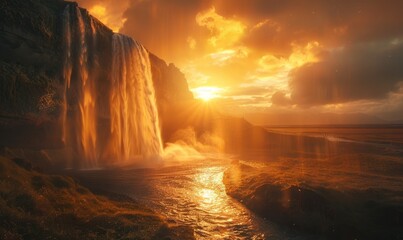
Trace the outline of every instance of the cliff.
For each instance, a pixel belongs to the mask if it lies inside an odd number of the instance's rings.
[[[66,143],[63,137],[63,116],[65,108],[70,119],[76,119],[79,111],[80,85],[79,80],[72,81],[69,95],[65,96],[65,80],[63,74],[66,56],[65,21],[64,9],[68,6],[77,7],[76,3],[57,0],[6,0],[0,2],[0,76],[0,147],[35,149],[65,149]],[[240,153],[244,149],[251,147],[263,147],[267,144],[266,140],[267,134],[263,129],[254,127],[244,120],[220,115],[214,109],[203,103],[195,100],[189,90],[185,77],[178,68],[149,53],[149,58],[155,91],[155,96],[159,114],[159,122],[164,143],[171,141],[178,129],[194,128],[197,138],[208,132],[222,139],[226,143],[223,151]],[[96,117],[99,149],[107,148],[106,139],[109,139],[110,119],[110,106],[109,99],[111,86],[112,48],[113,32],[95,18],[91,17],[85,9],[79,9],[81,16],[87,22],[91,22],[91,34],[85,34],[88,41],[89,67],[90,74],[96,79],[95,97],[98,104]],[[71,32],[72,48],[76,48],[80,39],[75,32]],[[77,50],[72,49],[73,57],[77,58]],[[75,126],[70,127],[72,132],[79,132]],[[70,24],[77,27],[77,19]],[[78,65],[78,59],[71,63]],[[79,75],[76,70],[73,74]],[[80,79],[79,76],[71,79]]]
[[[0,132],[0,146],[42,149],[62,148],[66,145],[62,138],[61,116],[63,111],[63,72],[65,54],[63,34],[63,11],[68,4],[76,6],[76,3],[57,0],[6,0],[0,2]],[[150,53],[151,67],[162,129],[164,138],[169,138],[170,132],[165,131],[164,126],[166,117],[183,102],[192,101],[193,97],[189,90],[184,75],[172,64],[167,64],[156,56]],[[112,42],[112,31],[96,19],[89,15],[85,9],[80,9],[83,18],[90,19],[94,24],[96,39],[92,45],[88,47],[88,53],[93,60],[92,64],[97,70],[94,75],[99,83],[96,90],[96,97],[101,107],[98,112],[99,124],[98,128],[103,128],[109,119],[107,98],[110,85]],[[72,116],[77,109],[79,91],[73,82],[72,92],[67,100],[68,109]]]

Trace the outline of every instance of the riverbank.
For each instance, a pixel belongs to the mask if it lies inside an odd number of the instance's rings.
[[[396,201],[389,201],[385,195],[394,195],[386,190],[369,188],[359,190],[333,189],[310,185],[302,182],[298,184],[294,182],[284,183],[276,174],[277,169],[258,166],[252,166],[234,162],[231,167],[226,170],[223,179],[225,185],[226,193],[240,202],[255,213],[268,220],[286,226],[293,231],[313,234],[328,239],[401,239],[403,235],[401,227],[403,220],[403,206],[396,197]],[[291,167],[288,171],[292,171]]]
[[[122,195],[104,193],[97,195],[79,184],[71,178],[57,175],[50,175],[39,172],[29,161],[17,158],[13,160],[0,156],[0,239],[7,239],[143,239],[194,239],[193,231],[190,227],[168,224],[163,217],[140,205],[130,198]]]

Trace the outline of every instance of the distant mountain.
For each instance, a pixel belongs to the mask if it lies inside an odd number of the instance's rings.
[[[255,125],[320,125],[343,124],[387,124],[391,122],[385,120],[378,117],[366,114],[361,113],[347,114],[325,113],[305,112],[283,112],[281,113],[254,113],[245,115],[244,118],[248,121]]]
[[[401,120],[395,120],[388,122],[391,124],[403,124],[403,119],[399,119]]]

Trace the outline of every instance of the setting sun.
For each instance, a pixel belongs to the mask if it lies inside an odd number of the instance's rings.
[[[378,1],[216,0],[0,0],[0,239],[89,239],[179,239],[188,240],[255,239],[367,239],[403,239],[403,13],[403,0]]]
[[[195,95],[195,98],[200,99],[204,101],[208,101],[215,98],[219,97],[219,93],[222,92],[222,89],[217,87],[200,87],[196,88],[193,88],[192,91]]]

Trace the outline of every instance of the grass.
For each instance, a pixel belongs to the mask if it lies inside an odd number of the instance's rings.
[[[268,168],[247,165],[235,162],[225,173],[223,180],[227,194],[235,198],[257,214],[271,221],[286,226],[290,229],[307,234],[314,234],[327,239],[402,239],[403,233],[401,228],[403,219],[403,204],[398,199],[402,194],[379,188],[363,187],[352,188],[353,182],[344,183],[343,188],[323,183],[321,186],[313,183],[316,181],[308,181],[307,177],[298,179],[298,165],[294,162],[290,162],[292,168],[276,168],[274,163]],[[319,178],[312,167],[309,172],[315,178]],[[331,178],[336,176],[328,174],[327,181],[332,183]],[[395,195],[390,200],[389,194]]]
[[[151,211],[140,206],[129,198],[120,198],[95,195],[89,190],[75,182],[72,178],[60,176],[52,176],[40,173],[30,169],[24,169],[11,160],[0,156],[0,239],[193,239],[193,231],[187,227],[175,226],[170,226],[164,222],[164,219]]]

